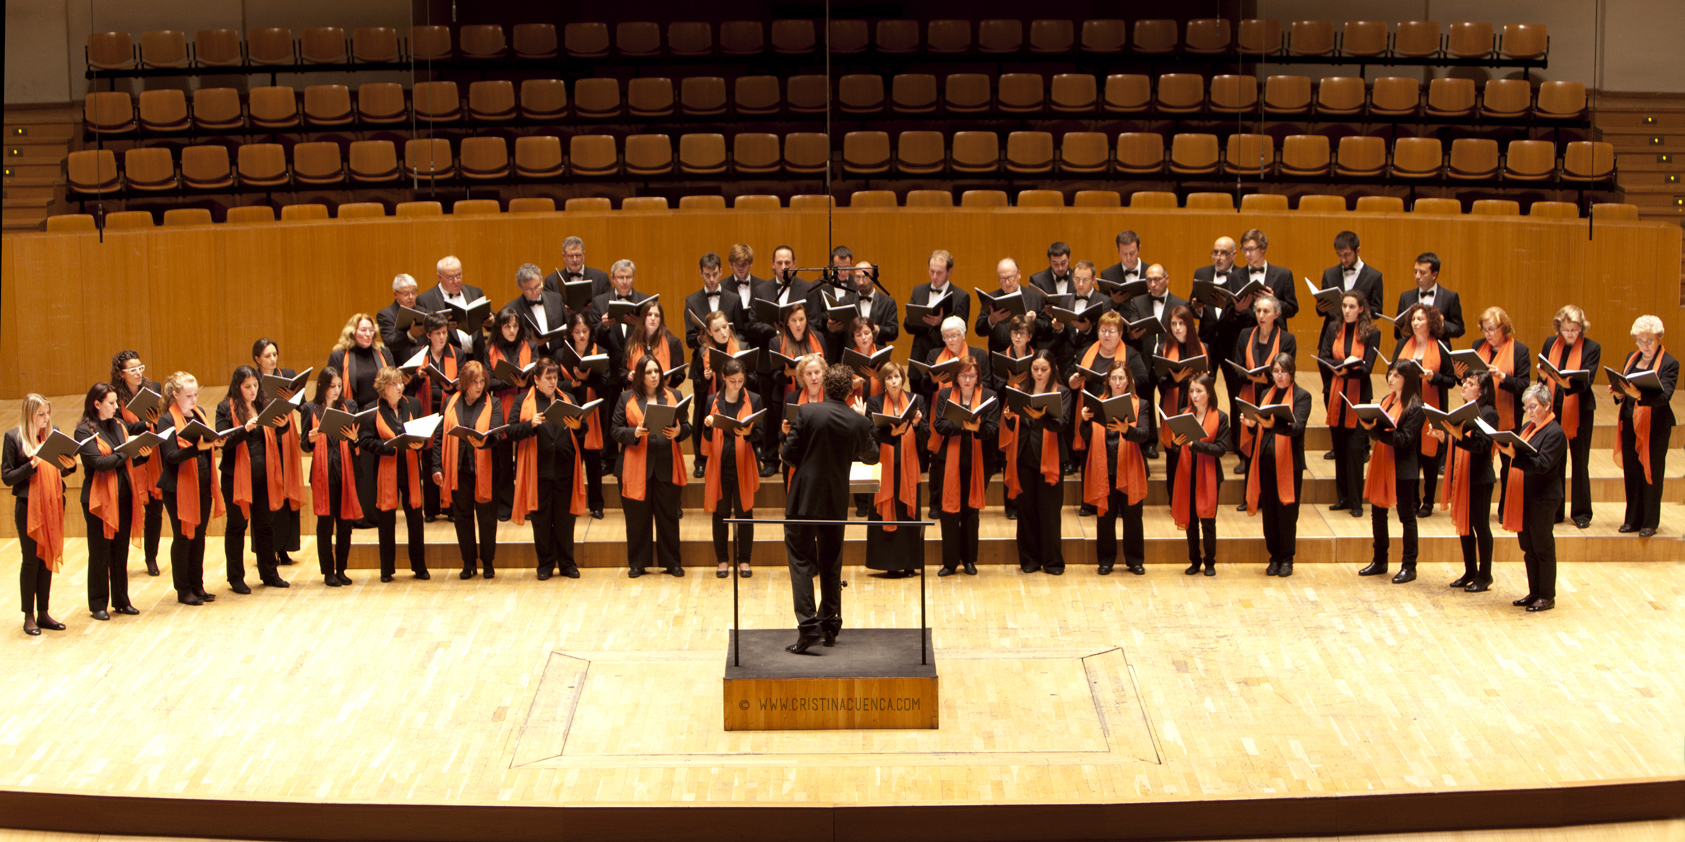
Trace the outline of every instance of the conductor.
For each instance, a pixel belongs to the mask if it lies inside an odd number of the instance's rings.
[[[877,463],[879,451],[862,401],[847,402],[854,389],[854,369],[844,365],[832,365],[823,374],[824,401],[802,405],[781,449],[781,460],[794,468],[788,491],[787,520],[847,520],[851,498],[848,480],[852,462]],[[807,651],[817,642],[832,647],[841,628],[841,554],[844,527],[839,525],[786,525],[785,532],[794,608],[800,638],[786,650],[793,653],[819,655]],[[816,612],[812,578],[820,576],[821,600]]]

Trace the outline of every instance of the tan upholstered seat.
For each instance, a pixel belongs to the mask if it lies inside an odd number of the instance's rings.
[[[1499,148],[1496,140],[1480,138],[1457,138],[1452,143],[1447,174],[1451,179],[1468,180],[1481,180],[1495,178],[1500,170]]]
[[[443,215],[442,203],[438,201],[409,201],[397,203],[394,216],[403,217],[431,217]]]
[[[629,212],[645,212],[664,211],[670,209],[666,197],[654,196],[652,197],[628,197],[622,201],[621,211]]]
[[[559,79],[529,79],[522,82],[520,92],[520,113],[525,119],[539,121],[557,121],[564,118],[568,109],[568,97],[564,82]]]
[[[389,183],[397,180],[401,173],[398,163],[394,143],[389,140],[356,141],[351,144],[349,152],[348,171],[353,182],[367,184]]]
[[[1118,172],[1132,174],[1156,174],[1163,171],[1165,163],[1164,137],[1155,133],[1141,133],[1130,132],[1118,134],[1115,163]]]
[[[605,23],[597,22],[577,22],[566,24],[564,30],[564,48],[571,59],[594,59],[608,56],[610,48],[609,30]]]
[[[899,206],[895,192],[887,190],[866,190],[853,192],[850,197],[849,206],[857,208],[894,208]]]
[[[726,111],[727,99],[727,89],[723,77],[687,77],[682,80],[680,88],[680,106],[684,115],[690,117],[715,116],[723,115]]]
[[[952,193],[946,190],[921,189],[909,191],[906,198],[905,207],[938,208],[952,208],[954,205]]]
[[[409,122],[409,114],[402,86],[396,83],[362,83],[357,90],[357,103],[358,121],[366,125],[399,125]]]
[[[151,211],[119,211],[106,214],[105,225],[108,230],[121,230],[149,228],[154,227],[154,219]]]
[[[1125,21],[1116,19],[1083,20],[1078,48],[1082,53],[1097,56],[1115,55],[1122,52],[1127,39],[1127,29]]]
[[[1520,216],[1520,203],[1514,200],[1482,199],[1474,201],[1470,211],[1471,215],[1492,216]]]
[[[201,190],[221,189],[231,187],[233,183],[233,172],[227,147],[219,144],[206,144],[183,147],[181,151],[181,176],[183,185],[188,189]]]
[[[1084,115],[1093,113],[1098,103],[1098,91],[1095,78],[1092,74],[1076,73],[1064,73],[1053,76],[1049,94],[1049,109],[1057,114],[1070,115]]]
[[[274,143],[242,144],[237,151],[237,170],[241,185],[245,187],[279,187],[288,184],[289,178],[283,146]]]
[[[53,233],[92,232],[96,230],[94,217],[90,214],[60,214],[47,217],[46,223],[46,232]]]
[[[1071,206],[1087,208],[1114,208],[1121,207],[1121,196],[1116,191],[1104,190],[1081,190],[1076,193]]]
[[[253,65],[266,66],[291,65],[296,61],[294,44],[290,28],[255,28],[248,30],[246,40],[246,52],[248,61]]]
[[[529,179],[552,179],[560,177],[564,171],[564,160],[559,137],[547,135],[537,136],[518,136],[515,145],[515,174],[518,178]]]
[[[1274,174],[1274,139],[1268,134],[1237,133],[1229,134],[1226,144],[1223,168],[1225,174],[1264,177]]]
[[[1522,181],[1538,181],[1548,179],[1555,175],[1556,161],[1554,144],[1549,141],[1531,140],[1515,140],[1508,144],[1505,156],[1505,178],[1509,180]]]
[[[508,200],[508,213],[542,213],[555,212],[556,208],[554,199],[539,197],[519,197]],[[516,36],[516,44],[520,45],[519,34],[519,27],[517,27]]]
[[[1292,22],[1289,35],[1289,50],[1293,55],[1318,56],[1333,54],[1335,45],[1335,33],[1333,20],[1301,20]]]
[[[273,131],[298,127],[300,123],[297,95],[293,88],[284,86],[254,87],[248,94],[249,118],[253,127]]]
[[[1038,131],[1016,131],[1009,134],[1005,162],[1005,166],[1008,172],[1020,174],[1046,174],[1052,172],[1054,161],[1054,138],[1050,132]]]
[[[1185,52],[1193,54],[1220,54],[1229,52],[1233,46],[1233,33],[1229,20],[1219,18],[1197,18],[1188,20],[1183,42],[1183,48]]]
[[[96,134],[118,134],[133,131],[136,127],[134,104],[128,92],[94,92],[87,95],[84,101],[84,127],[89,131]]]
[[[954,172],[965,174],[981,174],[998,172],[1001,166],[1001,160],[998,135],[991,131],[961,131],[954,134],[952,145],[952,158],[950,166]]]
[[[210,210],[203,208],[173,208],[165,210],[163,221],[164,226],[199,225],[209,225],[214,223]]]
[[[575,177],[595,177],[617,175],[621,169],[614,137],[609,135],[576,135],[570,139],[569,154],[569,169]]]
[[[1404,211],[1403,201],[1400,197],[1388,196],[1362,196],[1357,199],[1355,209],[1358,212],[1400,213]]]
[[[303,116],[306,123],[313,127],[333,127],[350,125],[354,120],[356,115],[351,101],[349,88],[344,85],[311,85],[306,88],[304,93]]]
[[[515,56],[521,59],[548,59],[558,57],[558,41],[557,32],[554,25],[549,23],[524,23],[513,26],[512,43]]]
[[[253,224],[274,222],[276,218],[273,208],[267,205],[253,205],[227,208],[224,221],[229,224]]]
[[[419,25],[409,27],[408,41],[410,57],[416,62],[445,61],[451,59],[453,52],[449,27],[438,25]]]
[[[1304,212],[1327,213],[1344,213],[1348,210],[1345,197],[1337,195],[1321,194],[1311,194],[1300,197],[1297,209]]]
[[[1376,136],[1346,136],[1341,139],[1336,174],[1344,177],[1363,178],[1379,178],[1385,172],[1387,151],[1384,139]]]
[[[481,123],[506,122],[514,119],[517,115],[517,101],[513,82],[506,80],[485,80],[469,83],[468,114],[471,120]]]
[[[358,27],[352,31],[352,54],[357,63],[396,63],[402,60],[396,29],[388,27]]]
[[[173,158],[169,150],[161,147],[129,149],[125,152],[123,165],[126,186],[131,191],[145,191],[149,192],[173,190],[179,185]]]
[[[281,220],[287,222],[325,220],[330,218],[327,206],[319,203],[305,203],[282,206],[281,211]]]
[[[205,67],[237,66],[243,62],[240,34],[232,29],[219,28],[195,31],[193,58],[195,64]]]
[[[146,68],[174,68],[185,67],[188,63],[187,43],[183,32],[174,30],[144,31],[141,40],[139,58],[140,66]]]
[[[967,190],[962,193],[960,206],[974,208],[1004,208],[1009,206],[1009,199],[1005,191],[997,190]]]
[[[300,185],[317,187],[343,184],[346,176],[338,144],[330,142],[307,142],[296,144],[293,148],[293,172],[295,181]]]
[[[490,180],[506,178],[510,175],[511,167],[506,141],[500,136],[478,136],[462,139],[460,146],[460,169],[464,178],[472,180]]]
[[[845,134],[843,150],[843,169],[847,174],[865,176],[888,173],[892,160],[889,134],[882,131],[852,131]]]
[[[412,89],[412,104],[415,120],[419,123],[435,124],[456,122],[462,118],[461,101],[455,81],[417,83]]]
[[[1172,172],[1183,175],[1204,175],[1216,173],[1219,165],[1219,147],[1216,135],[1199,133],[1178,133],[1173,137],[1170,161],[1170,168]]]
[[[1101,132],[1068,132],[1062,135],[1059,162],[1060,172],[1078,174],[1097,174],[1107,172],[1110,168],[1111,149],[1108,137]]]
[[[1137,191],[1131,195],[1129,204],[1130,208],[1155,209],[1174,209],[1178,207],[1176,194],[1168,192],[1156,191]]]
[[[942,134],[936,131],[919,130],[902,132],[898,137],[896,151],[896,168],[898,172],[911,175],[927,175],[941,172],[946,166],[946,145]]]
[[[634,178],[647,178],[669,174],[674,170],[674,160],[671,138],[665,134],[635,134],[625,138],[625,152],[624,167],[627,175]]]
[[[727,167],[726,143],[723,134],[715,133],[688,133],[680,136],[679,155],[679,166],[682,172],[693,175],[714,175],[723,174]]]
[[[496,215],[502,213],[499,201],[495,199],[467,199],[454,201],[450,212],[454,216],[487,215]]]
[[[336,209],[336,219],[353,219],[384,218],[386,214],[386,208],[382,203],[376,202],[341,203]]]
[[[1231,211],[1235,209],[1233,195],[1226,193],[1202,192],[1188,193],[1185,204],[1186,209],[1197,210],[1208,210]]]
[[[737,173],[758,175],[778,173],[782,167],[783,159],[779,136],[770,133],[742,132],[733,137],[733,168]]]
[[[406,141],[404,156],[405,170],[409,176],[422,179],[448,179],[454,176],[456,171],[454,156],[448,140],[441,138],[419,138]]]
[[[1329,137],[1322,135],[1290,135],[1283,140],[1279,169],[1283,176],[1308,177],[1327,176],[1331,162]]]
[[[302,61],[307,64],[339,64],[347,61],[349,53],[345,31],[339,27],[306,27],[301,34],[299,54]]]

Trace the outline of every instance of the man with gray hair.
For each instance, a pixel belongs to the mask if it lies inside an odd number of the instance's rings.
[[[393,303],[377,312],[376,317],[377,326],[384,343],[399,363],[403,363],[413,356],[425,329],[422,320],[418,318],[408,330],[400,331],[396,328],[402,308],[417,309],[418,284],[410,274],[399,274],[392,281]]]
[[[431,312],[445,311],[452,305],[464,309],[485,295],[479,287],[465,283],[463,267],[459,259],[454,256],[447,255],[436,263],[437,285],[416,297],[416,309]],[[446,316],[464,353],[473,354],[473,338],[492,325],[496,316],[489,314],[483,325],[458,325],[452,316]]]
[[[520,293],[518,297],[505,305],[505,309],[513,306],[528,320],[530,328],[536,328],[534,335],[534,345],[546,355],[551,355],[559,350],[561,343],[566,337],[567,314],[564,301],[559,293],[549,291],[544,288],[542,271],[536,264],[524,263],[517,269],[515,281]]]
[[[591,294],[592,299],[611,290],[611,279],[608,273],[585,265],[585,253],[583,240],[576,236],[568,236],[562,243],[562,266],[544,278],[544,289],[551,292],[562,293],[562,283],[589,279],[592,283]]]
[[[1020,268],[1013,258],[1007,257],[998,261],[996,270],[999,287],[992,295],[996,298],[1017,294],[1021,296],[1027,319],[1031,322],[1031,346],[1039,350],[1051,345],[1052,333],[1051,322],[1047,315],[1045,294],[1038,287],[1024,284]],[[975,329],[977,335],[988,339],[988,351],[1003,352],[1010,346],[1010,320],[1014,313],[1006,309],[999,309],[989,306],[988,300],[980,297]]]
[[[609,291],[595,297],[586,314],[587,323],[594,326],[597,342],[610,359],[608,373],[605,377],[602,398],[605,406],[617,406],[619,396],[625,385],[625,350],[628,343],[630,328],[626,320],[612,319],[607,315],[611,301],[641,302],[651,297],[634,289],[636,268],[632,260],[622,259],[612,264],[610,271],[611,287]],[[605,435],[601,453],[604,473],[612,473],[618,448],[613,439]]]

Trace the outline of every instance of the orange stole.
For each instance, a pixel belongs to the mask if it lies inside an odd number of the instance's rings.
[[[1095,342],[1085,351],[1080,364],[1084,368],[1093,370],[1095,361],[1099,358],[1099,343]],[[1086,439],[1083,432],[1083,426],[1079,421],[1073,431],[1072,450],[1081,450],[1086,448]],[[1073,418],[1080,419],[1086,396],[1086,389],[1077,390],[1073,400]],[[1129,345],[1120,342],[1114,352],[1113,363],[1121,362],[1127,366]],[[1102,392],[1109,389],[1104,383],[1100,385]],[[1138,384],[1135,388],[1139,390]]]
[[[1470,492],[1472,487],[1471,474],[1473,456],[1463,451],[1448,439],[1447,446],[1446,482],[1441,485],[1441,499],[1439,508],[1443,510],[1450,509],[1459,536],[1470,534],[1471,512]]]
[[[661,366],[661,370],[665,373],[673,368],[669,347],[663,335],[654,347],[653,355]],[[643,360],[649,353],[647,347],[638,349],[636,355],[628,354],[626,362],[628,375],[634,373]]]
[[[946,451],[944,455],[944,482],[942,511],[949,513],[959,513],[962,507],[959,475],[961,458],[959,435],[946,439]],[[979,511],[984,508],[984,474],[982,442],[976,434],[972,434],[972,461],[966,505]],[[969,408],[974,411],[980,405],[982,389],[979,385],[973,392]],[[943,437],[933,432],[931,436],[931,450],[935,452],[944,445]],[[944,392],[951,401],[954,389],[950,387],[937,395],[940,400]]]
[[[1635,434],[1635,450],[1643,468],[1646,485],[1656,481],[1651,474],[1650,435],[1652,419],[1652,408],[1640,405],[1635,401],[1632,414],[1633,429]],[[1617,467],[1624,467],[1621,442],[1624,437],[1625,421],[1618,416],[1617,433],[1614,445],[1614,456]],[[1641,355],[1635,350],[1629,357],[1623,369],[1623,374],[1629,375],[1634,373]],[[1659,345],[1652,359],[1652,368],[1658,367],[1666,348]],[[1623,400],[1635,400],[1622,395]]]
[[[399,506],[396,474],[397,454],[380,456],[377,477],[377,508],[381,511],[393,511]],[[418,453],[406,447],[401,453],[406,459],[409,478],[406,508],[418,508],[421,504],[421,483]],[[378,409],[375,415],[377,429],[383,441],[388,441],[398,436],[398,431],[392,429]],[[450,498],[446,495],[443,500],[448,504]]]
[[[1525,510],[1524,492],[1525,472],[1513,464],[1513,459],[1507,474],[1502,522],[1503,529],[1516,534],[1522,530]],[[1518,434],[1523,441],[1528,441],[1543,427],[1555,419],[1555,414],[1547,414],[1544,423],[1536,425],[1530,422]]]
[[[1015,499],[1023,492],[1017,470],[1018,458],[1017,450],[1018,428],[1023,422],[1023,415],[1010,422],[1003,419],[999,439],[999,447],[1006,455],[1005,482],[1009,499]],[[1039,467],[1041,475],[1048,483],[1057,485],[1061,475],[1059,461],[1057,435],[1051,431],[1042,430],[1042,452]]]
[[[505,420],[510,418],[514,397],[520,391],[515,388],[501,390],[498,396]],[[523,341],[520,348],[517,365],[524,368],[532,362],[532,349],[531,344]],[[489,346],[488,357],[491,363],[488,367],[488,374],[498,361],[508,359],[494,343]]]
[[[526,515],[538,509],[537,481],[539,472],[537,462],[538,443],[535,435],[518,442],[515,453],[516,471],[511,519],[516,525],[524,524]],[[587,511],[582,461],[577,443],[574,448],[574,486],[570,496],[570,511],[575,517]],[[531,422],[537,415],[536,395],[538,390],[533,386],[522,399],[519,422]],[[563,390],[558,389],[554,400],[572,403]]]
[[[419,375],[422,381],[417,396],[423,417],[432,414],[432,381],[433,377],[428,368],[423,368]],[[442,365],[441,370],[448,379],[456,380],[458,375],[458,358],[447,341],[445,348],[446,353],[442,354],[440,361]],[[432,446],[430,441],[427,446]]]
[[[746,439],[738,442],[734,449],[739,498],[747,509],[753,507],[755,496],[760,486],[760,476],[753,447]],[[712,457],[722,451],[725,433],[721,428],[709,427],[710,433],[705,441],[708,445],[707,452],[710,457],[705,473],[704,510],[710,513],[714,512],[723,494],[719,467]],[[736,416],[740,420],[748,418],[752,413],[745,389],[741,406]],[[718,414],[722,396],[717,392],[712,398],[708,409],[709,415]]]
[[[1494,350],[1491,343],[1483,341],[1480,354],[1488,365],[1496,368],[1508,378],[1514,376],[1516,364],[1515,355],[1515,342],[1512,336],[1498,348]],[[1515,407],[1507,395],[1502,395],[1502,399],[1495,401],[1495,407],[1499,415],[1500,429],[1511,430],[1516,428]]]
[[[266,458],[266,484],[270,511],[277,511],[288,502],[289,491],[296,491],[302,498],[302,491],[296,477],[291,482],[287,482],[287,466],[282,463],[274,428],[267,425],[262,425]],[[250,505],[255,496],[252,484],[250,456],[246,444],[236,446],[232,498],[246,517],[250,518]],[[236,418],[234,401],[231,397],[229,402],[231,418]],[[224,459],[229,458],[225,452]]]
[[[637,500],[646,500],[646,462],[649,437],[653,431],[646,431],[646,435],[635,446],[623,448],[624,471],[621,479],[622,497]],[[683,487],[688,482],[678,441],[670,441],[672,452],[672,484]],[[645,414],[635,394],[627,402],[625,411],[627,420],[633,428],[642,426]],[[672,405],[678,402],[677,392],[667,388],[662,388],[657,403]]]
[[[1345,395],[1353,405],[1361,403],[1361,376],[1335,375],[1330,396],[1330,413],[1329,426],[1334,427],[1344,426],[1349,429],[1357,428],[1357,415],[1347,409],[1344,403],[1335,397],[1340,394]],[[1355,324],[1343,323],[1332,348],[1337,357],[1340,349],[1350,342],[1350,351],[1345,355],[1363,360],[1367,349],[1362,337],[1356,335]]]
[[[1439,388],[1431,384],[1431,375],[1440,370],[1441,360],[1439,343],[1429,341],[1421,352],[1420,363],[1426,373],[1422,379],[1420,399],[1425,406],[1432,406],[1437,409],[1443,409]],[[1432,458],[1438,454],[1439,441],[1427,434],[1428,424],[1424,417],[1423,428],[1418,432],[1419,440],[1419,454]],[[1412,335],[1398,353],[1398,359],[1416,359],[1416,339]]]
[[[1106,480],[1109,475],[1105,445],[1106,427],[1098,421],[1090,421],[1090,436],[1097,445],[1089,449],[1084,480],[1083,497],[1085,502],[1095,506],[1099,515],[1106,515],[1109,509],[1109,491],[1106,487]],[[1119,438],[1118,451],[1117,489],[1125,493],[1130,505],[1138,504],[1146,495],[1148,486],[1144,462],[1139,445]],[[1140,398],[1131,396],[1138,418],[1140,411]]]
[[[1252,429],[1242,425],[1239,436],[1240,449],[1251,452],[1257,450],[1254,446],[1256,437]],[[1256,328],[1245,344],[1244,363],[1248,369],[1256,368],[1259,364],[1254,353]],[[1241,388],[1241,398],[1249,403],[1256,405],[1257,384],[1247,378]],[[1279,352],[1282,329],[1278,324],[1274,329],[1270,350],[1265,362],[1272,361]]]
[[[1180,414],[1187,399],[1186,380],[1180,385],[1173,385],[1177,382],[1172,378],[1167,378],[1160,389],[1162,406],[1167,417]],[[1171,341],[1166,348],[1166,358],[1172,360],[1180,360],[1180,345]],[[1160,443],[1167,449],[1172,447],[1172,436],[1167,428],[1160,427]],[[1196,338],[1191,337],[1196,347],[1195,357],[1206,354],[1206,350],[1202,342]]]
[[[1397,504],[1396,461],[1394,448],[1382,441],[1376,441],[1373,449],[1365,484],[1364,496],[1372,505],[1385,509],[1393,508]],[[1397,404],[1397,395],[1390,393],[1381,400],[1380,405],[1395,424],[1398,418],[1390,412]]]
[[[916,432],[910,420],[903,434],[894,443],[880,443],[880,486],[874,497],[874,505],[883,521],[892,523],[897,520],[894,503],[898,497],[910,510],[916,510],[920,469],[916,455]],[[886,395],[884,403],[884,414],[898,414],[904,412],[912,399],[902,390],[899,402]],[[885,524],[882,528],[886,531],[894,531],[897,527]]]
[[[1186,529],[1190,521],[1189,502],[1185,491],[1188,483],[1196,480],[1193,474],[1195,459],[1199,462],[1199,475],[1196,488],[1198,509],[1196,514],[1200,518],[1214,518],[1216,513],[1218,459],[1191,451],[1191,442],[1182,448],[1176,475],[1171,487],[1173,520],[1179,528]],[[1218,428],[1219,412],[1213,408],[1208,408],[1201,422],[1206,434],[1202,441],[1213,441]]]
[[[1274,436],[1274,451],[1275,473],[1278,501],[1283,504],[1293,504],[1296,500],[1293,481],[1292,436],[1276,432]],[[1247,510],[1250,517],[1258,514],[1262,483],[1256,468],[1248,471],[1246,493]],[[1264,406],[1290,401],[1293,396],[1291,389],[1284,391],[1273,387]],[[1252,445],[1252,464],[1256,467],[1263,440],[1262,435],[1254,435]],[[1281,423],[1278,419],[1275,429],[1281,429]]]
[[[589,450],[602,450],[604,445],[602,416],[604,411],[604,407],[600,406],[588,415],[584,429],[583,447]],[[599,397],[593,388],[587,387],[585,397],[587,403]],[[594,342],[582,356],[591,356],[599,353],[599,348]],[[575,369],[567,372],[575,382],[581,382],[585,379],[575,376]]]
[[[1559,336],[1553,346],[1554,357],[1552,361],[1558,370],[1568,371],[1579,370],[1582,364],[1582,357],[1584,338],[1583,333],[1572,346],[1567,346]],[[1567,389],[1563,389],[1563,409],[1560,422],[1568,439],[1572,441],[1578,436],[1580,417],[1580,396]],[[1617,440],[1617,451],[1620,446]]]
[[[64,540],[64,505],[63,500],[64,486],[59,466],[40,459],[30,480],[30,491],[27,503],[26,535],[37,542],[37,555],[50,571],[57,572],[62,567]]]
[[[349,441],[334,441],[324,436],[319,436],[315,445],[317,451],[313,454],[312,467],[312,510],[319,516],[330,516],[331,500],[329,461],[321,452],[322,447],[339,447],[341,469],[340,484],[342,492],[339,512],[331,514],[343,520],[361,520],[363,515],[356,491],[356,482]],[[311,433],[320,429],[320,417],[312,415]]]
[[[184,537],[191,539],[204,519],[199,503],[199,485],[198,458],[196,452],[194,456],[179,464],[177,468],[177,515],[182,525],[182,533]],[[225,514],[220,487],[219,472],[212,468],[209,477],[212,508],[211,517],[221,517]],[[179,430],[188,423],[178,406],[172,404],[170,411],[174,429]],[[183,449],[197,449],[197,445],[187,443],[184,438],[178,435],[177,446]],[[208,426],[203,411],[195,407],[194,412],[196,419]]]
[[[460,391],[451,398],[446,407],[441,428],[443,432],[441,458],[444,482],[440,487],[441,505],[451,505],[453,492],[458,488],[458,448],[464,445],[463,439],[447,434],[459,424],[458,408],[461,397]],[[490,448],[477,448],[474,454],[475,479],[474,498],[479,503],[489,502],[493,499],[492,484],[492,465]],[[490,406],[483,409],[473,428],[482,432],[490,429]]]
[[[126,464],[119,468],[98,473],[84,480],[91,483],[88,511],[103,523],[104,536],[107,540],[114,538],[120,526],[120,488],[118,471],[130,470],[132,506],[131,524],[143,523],[145,498],[142,494],[134,493],[134,475],[130,465]],[[114,450],[96,431],[95,442],[102,456],[110,456]],[[126,430],[119,424],[124,440],[129,439]]]
[[[137,466],[131,460],[128,467],[131,479],[131,491],[138,498],[144,499],[161,500],[163,492],[158,485],[158,480],[161,475],[162,457],[156,456]],[[119,410],[125,425],[137,422],[141,419],[124,407]],[[145,426],[148,431],[156,432],[156,423],[149,423]]]

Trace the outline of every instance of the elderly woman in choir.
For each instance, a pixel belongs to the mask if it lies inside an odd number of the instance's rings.
[[[1619,408],[1618,435],[1618,459],[1623,471],[1627,505],[1620,533],[1638,532],[1641,537],[1652,537],[1659,525],[1661,491],[1664,482],[1667,448],[1675,417],[1670,403],[1678,379],[1679,363],[1662,346],[1664,327],[1660,318],[1644,314],[1636,319],[1630,331],[1636,346],[1620,368],[1624,379],[1611,384],[1610,391]]]
[[[1526,422],[1518,434],[1525,445],[1501,444],[1498,451],[1508,458],[1509,467],[1506,473],[1502,525],[1505,530],[1517,533],[1527,571],[1528,595],[1512,603],[1534,613],[1554,608],[1556,568],[1555,542],[1553,533],[1556,511],[1562,500],[1562,486],[1557,480],[1557,472],[1567,452],[1567,438],[1551,409],[1550,388],[1543,384],[1536,384],[1525,391],[1522,401]]]
[[[1571,491],[1572,505],[1570,513],[1577,528],[1588,528],[1593,513],[1588,472],[1596,403],[1592,386],[1601,367],[1601,349],[1599,343],[1588,338],[1589,324],[1583,309],[1571,304],[1560,308],[1553,319],[1554,335],[1545,341],[1540,355],[1549,365],[1540,364],[1540,381],[1552,384],[1553,409],[1569,441],[1569,456],[1559,480],[1565,482],[1568,464],[1572,465],[1573,477]],[[1565,512],[1560,506],[1555,520],[1562,523]]]

